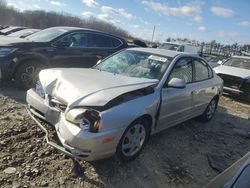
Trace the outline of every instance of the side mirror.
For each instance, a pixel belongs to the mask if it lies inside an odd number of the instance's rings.
[[[55,46],[59,48],[63,48],[68,47],[71,45],[71,42],[61,41],[63,42],[59,42],[55,43]]]
[[[173,88],[178,88],[182,89],[186,87],[186,82],[182,79],[176,78],[172,78],[168,83],[168,85],[166,86]]]

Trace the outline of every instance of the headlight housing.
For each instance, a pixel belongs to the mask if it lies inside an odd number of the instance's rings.
[[[86,109],[74,108],[76,109],[72,109],[65,114],[65,116],[66,120],[80,127],[80,128],[84,130],[88,130],[91,132],[97,132],[99,131],[101,118],[99,112],[96,111],[91,109]]]
[[[10,48],[6,47],[4,48],[0,48],[0,57],[4,57],[16,51],[18,48]]]

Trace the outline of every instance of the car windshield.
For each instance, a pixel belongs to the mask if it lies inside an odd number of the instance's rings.
[[[161,49],[163,49],[177,51],[180,46],[181,45],[176,44],[164,43],[158,47]]]
[[[67,32],[68,32],[68,30],[63,28],[48,28],[31,35],[27,37],[26,38],[26,39],[36,42],[47,42],[51,41],[61,35]]]
[[[238,58],[231,58],[227,60],[224,64],[225,65],[235,67],[246,69],[250,70],[250,59]]]
[[[156,79],[160,80],[166,69],[169,65],[172,60],[172,58],[163,56],[155,55],[150,53],[130,50],[126,50],[121,52],[120,52],[106,59],[99,64],[94,67],[95,68],[100,70],[101,71],[105,71],[116,74],[125,75],[125,76],[141,78]]]
[[[16,29],[16,27],[9,27],[7,28],[3,29],[2,28],[1,33],[6,33],[14,29]]]

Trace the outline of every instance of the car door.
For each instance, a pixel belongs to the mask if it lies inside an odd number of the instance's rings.
[[[158,129],[162,130],[163,129],[179,123],[188,119],[190,115],[190,111],[192,110],[192,94],[193,88],[192,84],[193,76],[192,59],[190,58],[182,58],[177,61],[166,82],[166,83],[162,89],[161,94],[162,101],[161,106],[158,124]],[[177,78],[182,79],[187,82],[186,83],[186,87],[181,89],[179,88],[174,88],[168,87],[167,83],[173,78]]]
[[[206,62],[201,59],[197,58],[193,58],[194,74],[193,91],[192,90],[193,105],[192,116],[196,116],[202,114],[205,110],[208,104],[216,94],[216,88],[213,84],[213,79],[212,81],[213,76],[213,72]]]
[[[54,43],[55,48],[52,51],[50,58],[51,65],[55,67],[85,67],[85,68],[93,66],[96,62],[93,62],[93,58],[88,46],[89,41],[91,37],[89,33],[83,32],[75,32],[65,36],[61,39]],[[69,45],[66,46],[62,46],[61,44],[64,43]]]

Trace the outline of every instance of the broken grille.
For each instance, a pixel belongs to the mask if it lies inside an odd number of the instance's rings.
[[[56,99],[52,98],[50,101],[50,105],[53,107],[54,107],[60,111],[62,112],[66,112],[65,111],[67,107],[67,105],[61,102]]]

